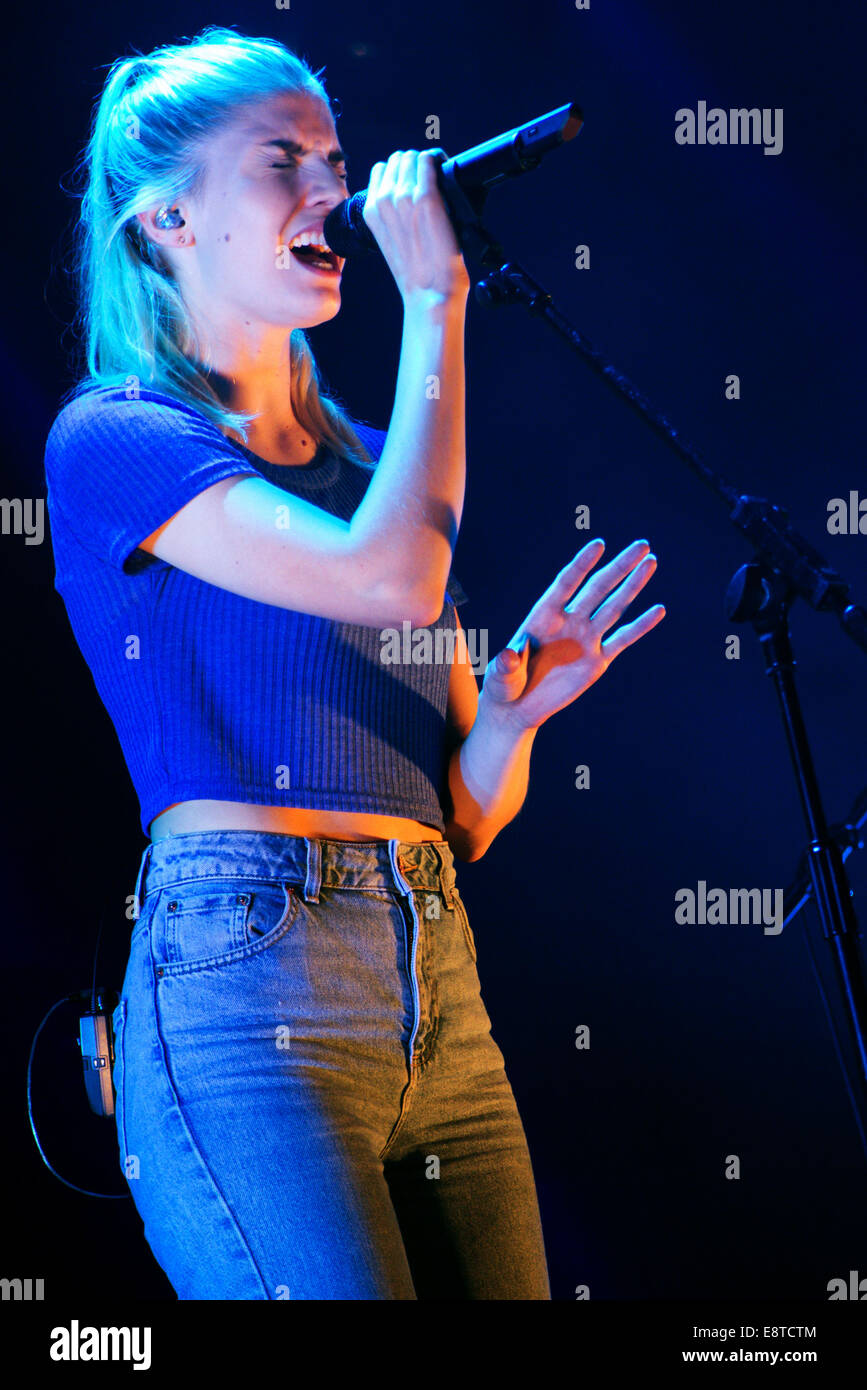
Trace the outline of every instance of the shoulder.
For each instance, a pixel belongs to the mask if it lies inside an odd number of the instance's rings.
[[[138,385],[133,377],[128,385],[105,385],[86,389],[68,400],[55,418],[48,433],[44,451],[44,474],[50,500],[69,513],[76,504],[95,499],[112,503],[137,490],[167,488],[173,492],[181,478],[210,476],[215,467],[224,475],[234,466],[239,472],[253,472],[252,466],[243,454],[200,410],[164,392]]]
[[[210,484],[241,474],[261,476],[244,454],[200,410],[161,391],[139,386],[131,377],[129,390],[123,385],[94,387],[78,394],[63,407],[53,423],[46,442],[44,464],[49,513],[72,530],[82,547],[122,568],[131,550]]]
[[[181,434],[202,432],[224,442],[224,436],[202,413],[189,404],[162,392],[137,385],[131,377],[129,385],[94,386],[82,391],[67,402],[54,419],[46,440],[46,463],[50,462],[72,445],[83,445],[87,440],[119,443],[128,432],[141,437],[168,433]]]

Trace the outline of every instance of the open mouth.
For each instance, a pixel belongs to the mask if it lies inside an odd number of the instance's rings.
[[[340,269],[339,259],[334,252],[329,249],[310,245],[301,245],[290,248],[291,253],[298,261],[309,269],[333,273],[338,273]]]

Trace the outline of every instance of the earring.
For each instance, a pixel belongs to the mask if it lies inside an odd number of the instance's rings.
[[[154,220],[156,225],[162,229],[169,229],[185,225],[185,221],[181,216],[177,208],[170,210],[164,205],[156,212]]]

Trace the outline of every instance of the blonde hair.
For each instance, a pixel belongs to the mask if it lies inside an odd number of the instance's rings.
[[[237,432],[246,443],[248,425],[255,416],[228,410],[199,366],[192,324],[175,280],[143,232],[136,214],[162,202],[170,207],[203,184],[202,142],[244,105],[284,92],[309,94],[331,104],[317,72],[275,39],[245,37],[228,28],[209,26],[188,43],[158,47],[149,54],[119,59],[112,65],[94,109],[90,138],[76,171],[83,179],[80,220],[75,233],[74,265],[78,283],[78,324],[86,355],[86,373],[66,395],[71,399],[97,386],[126,385],[129,377],[192,405],[222,429]],[[341,456],[363,463],[371,461],[337,395],[327,392],[303,329],[290,333],[290,403],[299,425]]]

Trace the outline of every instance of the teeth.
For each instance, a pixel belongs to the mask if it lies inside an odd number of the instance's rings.
[[[329,247],[321,240],[320,240],[315,232],[309,231],[304,231],[296,234],[290,241],[289,246],[290,250],[297,246],[310,246],[325,255],[332,254]]]

